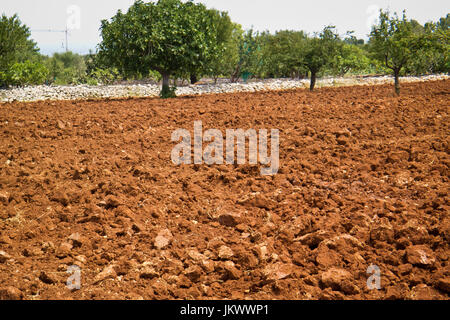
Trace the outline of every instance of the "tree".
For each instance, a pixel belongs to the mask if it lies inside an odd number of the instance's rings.
[[[209,10],[212,19],[217,31],[217,50],[213,56],[211,56],[211,60],[207,64],[207,69],[204,73],[212,76],[217,82],[217,77],[225,75],[230,76],[239,61],[239,44],[243,35],[242,27],[238,24],[233,23],[227,13],[214,10]]]
[[[306,66],[309,70],[311,74],[310,89],[313,92],[315,85],[318,72],[327,67],[332,67],[335,60],[335,56],[339,53],[340,39],[333,26],[326,26],[319,35],[308,39],[306,48],[305,48],[303,60]]]
[[[450,24],[450,17],[449,13],[446,17],[442,17],[436,23],[432,22],[428,22],[424,25],[422,34],[428,41],[429,45],[422,48],[418,51],[419,59],[413,61],[408,65],[408,69],[417,74],[424,73],[448,73],[450,69],[449,52],[450,54],[450,32],[449,28]]]
[[[401,19],[396,13],[391,17],[389,12],[380,10],[379,22],[378,25],[373,26],[369,42],[371,51],[376,59],[383,62],[388,69],[392,70],[395,81],[395,91],[398,96],[400,93],[400,86],[399,79],[402,69],[406,67],[408,63],[418,57],[417,53],[422,49],[428,48],[432,43],[431,39],[418,33],[419,28],[416,23],[408,21],[404,11]]]
[[[77,54],[70,51],[62,53],[56,53],[51,57],[46,60],[45,63],[49,71],[49,80],[59,85],[76,84],[83,82],[86,77],[86,67],[85,58],[78,54]]]
[[[8,18],[6,15],[2,14],[0,21],[0,86],[4,86],[10,84],[7,80],[11,78],[10,72],[14,64],[16,73],[21,65],[26,69],[26,73],[31,73],[30,68],[36,68],[41,69],[41,65],[35,63],[39,58],[39,51],[34,41],[30,39],[30,32],[27,26],[23,25],[17,15],[14,15]]]
[[[445,31],[439,28],[439,24],[431,23],[426,23],[422,29],[417,29],[416,33],[420,38],[420,46],[414,50],[414,58],[409,60],[405,67],[405,73],[419,75],[426,74],[430,74],[442,72],[448,72],[449,66],[450,34],[449,30]]]
[[[432,48],[438,51],[436,64],[434,72],[441,72],[450,73],[450,61],[449,57],[450,49],[450,14],[447,14],[446,18],[442,18],[436,23],[436,27],[433,32],[435,39],[435,43],[436,45]]]
[[[109,21],[103,20],[101,24],[101,31],[102,41],[99,46],[99,54],[103,60],[119,69],[126,75],[147,74],[151,70],[158,71],[163,79],[161,95],[165,97],[174,95],[169,86],[170,76],[176,73],[189,73],[193,70],[202,70],[211,59],[217,49],[217,30],[206,7],[201,4],[195,4],[191,1],[184,3],[179,0],[160,0],[155,3],[151,2],[136,1],[125,14],[120,11]]]
[[[450,27],[450,14],[446,14],[448,15],[445,17],[440,18],[440,19],[436,24],[439,29],[446,31],[448,31]]]
[[[213,74],[213,76],[222,75],[226,76],[231,78],[236,70],[236,66],[240,63],[240,45],[242,42],[244,34],[244,30],[243,30],[241,25],[234,23],[233,25],[233,29],[231,37],[227,43],[225,49],[222,59],[218,61],[219,67],[220,72]]]
[[[209,59],[202,68],[191,70],[190,75],[191,84],[193,84],[198,81],[199,76],[206,75],[210,75],[217,81],[218,77],[224,74],[229,74],[230,64],[237,60],[238,52],[238,45],[235,37],[240,35],[239,31],[241,30],[240,25],[234,24],[231,20],[227,12],[222,12],[215,9],[209,9],[207,12],[216,30],[216,35],[213,39],[217,42],[213,46],[217,49],[209,55]]]
[[[304,51],[307,35],[302,31],[294,31],[284,30],[276,32],[274,35],[267,35],[263,48],[264,64],[268,75],[272,77],[302,77],[307,71],[305,68],[302,57],[302,52]]]
[[[9,69],[7,81],[9,85],[17,86],[30,85],[36,85],[41,84],[45,81],[48,76],[49,71],[44,65],[38,62],[33,62],[29,60],[24,61],[26,62],[18,62],[13,64]]]
[[[265,34],[260,34],[251,29],[243,33],[241,37],[238,40],[238,47],[239,59],[237,64],[235,65],[234,70],[231,76],[231,81],[236,82],[242,74],[245,80],[251,75],[254,75],[260,73],[263,62],[263,54],[262,50],[263,40],[265,38]]]
[[[356,73],[365,72],[369,69],[370,61],[365,52],[360,46],[343,42],[339,49],[340,49],[338,53],[335,57],[335,61],[333,65],[334,73],[342,76],[350,72]]]
[[[364,39],[359,39],[354,36],[354,31],[348,31],[347,33],[347,37],[342,41],[345,43],[350,44],[358,46],[364,46],[365,42]]]

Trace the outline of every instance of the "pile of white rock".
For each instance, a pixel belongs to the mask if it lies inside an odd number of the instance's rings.
[[[135,84],[131,85],[126,84],[122,85],[92,86],[85,85],[69,86],[31,86],[19,88],[5,89],[0,89],[0,102],[54,100],[75,100],[79,99],[83,100],[90,99],[136,97],[155,97],[159,95],[160,89],[160,85],[150,84]],[[247,92],[251,92],[273,90],[282,90],[309,87],[309,80],[275,79],[252,81],[245,83],[236,83],[200,84],[178,87],[176,92],[177,96],[219,93]],[[343,86],[358,85],[372,85],[389,83],[393,83],[393,78],[389,76],[384,76],[380,77],[359,77],[325,78],[317,80],[317,87]],[[418,82],[447,79],[450,77],[445,74],[416,77],[405,77],[401,78],[401,82]]]

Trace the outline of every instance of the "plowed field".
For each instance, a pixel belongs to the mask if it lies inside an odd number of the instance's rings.
[[[47,299],[448,299],[450,290],[449,146],[449,106],[450,80],[434,82],[404,84],[401,97],[395,97],[391,85],[318,89],[314,94],[305,90],[209,95],[171,99],[138,99],[21,103],[0,104],[0,298]],[[203,129],[280,129],[280,168],[277,175],[261,176],[258,165],[174,165],[171,160],[171,133],[180,127],[192,132],[194,121],[202,120]],[[71,274],[66,271],[72,265],[78,266],[81,274],[80,290],[71,290],[65,285]],[[380,290],[367,284],[375,284],[379,269]]]

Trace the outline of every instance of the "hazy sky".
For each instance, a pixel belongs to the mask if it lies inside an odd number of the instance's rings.
[[[344,34],[349,30],[354,30],[357,37],[366,39],[370,29],[370,24],[377,15],[379,8],[388,8],[392,11],[400,12],[405,8],[409,18],[413,18],[422,23],[432,20],[434,21],[450,12],[450,1],[445,0],[342,0],[198,0],[207,6],[228,12],[234,22],[240,23],[244,28],[253,28],[260,31],[268,30],[273,32],[281,29],[304,30],[311,33],[320,30],[326,25],[332,24],[338,28],[339,33]],[[69,49],[79,53],[86,53],[91,49],[95,51],[96,45],[100,40],[99,34],[100,20],[112,17],[119,9],[126,10],[135,0],[0,0],[0,12],[10,16],[16,12],[23,22],[33,30],[64,30],[68,24],[72,29],[69,34]],[[41,49],[42,53],[47,54],[64,51],[65,38],[64,33],[54,33],[33,31],[32,36]]]

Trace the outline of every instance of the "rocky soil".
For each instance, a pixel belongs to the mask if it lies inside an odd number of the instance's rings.
[[[14,102],[0,104],[0,298],[5,299],[449,299],[450,288],[449,145],[449,109],[450,80],[403,84],[401,97],[394,96],[391,85],[322,88],[313,93],[303,89],[249,93],[215,94],[163,100],[153,98],[77,101]],[[171,133],[178,128],[192,129],[195,120],[202,120],[204,128],[280,129],[280,169],[278,175],[261,177],[258,166],[198,165],[175,166],[171,161]],[[78,291],[67,288],[68,270],[73,264],[81,269],[81,286]],[[372,290],[367,284],[370,266],[379,268],[381,288]]]

